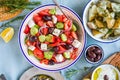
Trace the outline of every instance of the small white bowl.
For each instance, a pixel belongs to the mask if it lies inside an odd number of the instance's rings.
[[[51,65],[46,65],[42,64],[33,56],[28,55],[27,48],[27,47],[24,42],[24,40],[26,36],[23,32],[24,32],[25,27],[30,19],[34,16],[33,15],[37,13],[42,10],[47,9],[51,9],[57,7],[53,4],[49,4],[47,5],[43,5],[38,7],[34,9],[29,13],[28,13],[22,23],[19,31],[19,44],[22,52],[25,58],[34,66],[41,69],[51,71],[58,71],[66,68],[72,65],[81,57],[83,50],[84,47],[86,42],[86,37],[84,29],[80,18],[79,15],[72,10],[67,7],[63,6],[61,6],[61,7],[65,13],[69,15],[72,19],[76,20],[78,24],[80,27],[78,28],[81,28],[77,31],[81,31],[79,33],[80,38],[79,41],[80,41],[82,45],[79,49],[78,52],[77,56],[78,55],[76,59],[74,60],[68,60],[64,62],[50,66]]]
[[[97,80],[95,79],[94,78],[94,74],[95,74],[97,70],[101,68],[103,71],[99,74],[104,74],[100,76],[103,78],[105,74],[106,75],[108,76],[108,73],[110,77],[110,73],[113,72],[111,75],[112,77],[114,73],[118,76],[118,80],[120,80],[120,73],[118,69],[112,65],[108,64],[104,64],[104,65],[99,66],[93,71],[92,75],[91,80]],[[96,79],[99,80],[105,80],[103,79]],[[112,80],[111,78],[110,80]],[[115,80],[114,78],[113,80]],[[110,72],[110,70],[111,70],[111,71]],[[99,72],[99,71],[98,70],[98,72]],[[109,79],[108,78],[108,80],[109,80]]]
[[[90,27],[87,26],[88,19],[88,15],[89,9],[90,8],[92,3],[96,3],[100,0],[90,0],[86,6],[85,7],[83,14],[83,24],[86,31],[92,38],[100,42],[107,43],[112,43],[120,39],[120,37],[119,37],[112,39],[106,39],[104,40],[100,38],[98,38],[94,36],[93,35],[91,31],[92,30],[88,28]]]
[[[104,55],[104,51],[101,46],[100,46],[96,44],[92,44],[88,46],[85,50],[85,54],[84,55],[87,62],[91,64],[98,64],[103,61]],[[100,59],[101,60],[99,60],[95,62],[90,61],[87,57],[87,52],[90,47],[94,47],[93,46],[97,47],[101,50],[102,54],[100,55],[102,55]]]

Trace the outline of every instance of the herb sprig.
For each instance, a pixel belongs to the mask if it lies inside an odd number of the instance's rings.
[[[65,75],[67,79],[71,79],[71,77],[72,77],[81,71],[84,72],[91,70],[95,67],[93,66],[91,67],[86,67],[79,69],[68,69],[65,73]]]
[[[7,11],[4,12],[9,12],[15,14],[12,12],[18,11],[16,10],[24,9],[31,10],[37,6],[41,4],[41,2],[40,1],[36,1],[32,2],[34,1],[30,2],[29,0],[0,0],[0,8],[5,6],[9,8]],[[16,22],[14,21],[18,21],[24,19],[25,15],[21,15],[23,16],[17,16],[17,17],[10,20],[4,23],[2,23],[2,26],[1,24],[0,29],[3,29],[7,27],[12,26],[11,23]]]
[[[0,0],[0,7],[4,7],[4,6],[10,9],[7,10],[7,12],[14,12],[21,9],[21,10],[24,9],[29,9],[30,10],[34,8],[32,6],[40,5],[41,3],[38,1],[34,2],[30,2],[27,0]]]

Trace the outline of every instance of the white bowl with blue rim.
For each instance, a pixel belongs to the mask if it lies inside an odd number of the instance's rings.
[[[96,44],[92,44],[86,47],[84,56],[87,62],[91,64],[99,64],[103,61],[104,55],[104,51],[101,46],[100,46]],[[87,53],[88,49],[92,48],[90,47],[95,47],[99,48],[100,51],[101,49],[101,57],[98,61],[92,62],[94,61],[89,60],[87,56],[88,56]],[[96,55],[97,55],[97,54],[96,53]]]
[[[100,0],[90,0],[86,6],[85,7],[83,14],[83,23],[85,30],[90,37],[97,41],[104,43],[112,43],[117,41],[120,40],[120,36],[113,37],[109,39],[103,39],[99,37],[95,37],[92,33],[90,28],[89,28],[87,24],[88,20],[89,15],[88,17],[89,14],[89,10],[93,3],[96,3]],[[113,1],[120,2],[118,0],[111,0],[109,1]]]
[[[27,60],[29,62],[34,66],[41,69],[51,71],[57,71],[62,70],[72,65],[81,57],[83,50],[84,47],[86,42],[86,37],[83,25],[82,26],[82,22],[79,16],[76,12],[69,8],[64,6],[61,6],[64,12],[70,16],[72,20],[73,19],[76,20],[79,26],[80,30],[77,31],[81,31],[79,33],[80,38],[79,40],[82,44],[82,45],[79,49],[77,55],[78,55],[76,59],[74,60],[68,60],[64,62],[50,66],[51,65],[45,65],[40,63],[35,57],[31,56],[29,56],[27,51],[27,47],[24,42],[24,40],[26,36],[23,32],[24,32],[25,27],[30,19],[32,18],[35,13],[37,13],[42,10],[47,9],[51,9],[57,7],[53,4],[49,4],[47,5],[43,5],[38,7],[34,9],[29,13],[27,14],[23,21],[19,30],[19,42],[20,48],[24,56]]]

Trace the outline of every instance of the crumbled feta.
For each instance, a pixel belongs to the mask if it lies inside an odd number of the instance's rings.
[[[35,25],[36,25],[34,21],[31,19],[30,19],[28,23],[28,25],[30,28],[34,26]]]
[[[36,48],[33,46],[29,46],[28,49],[30,49],[32,51]]]
[[[64,59],[65,58],[61,55],[63,54],[59,54],[55,56],[55,57],[57,61],[58,62],[62,62]]]
[[[58,29],[54,29],[53,33],[52,34],[56,36],[59,36],[60,34],[60,30]]]
[[[81,42],[77,41],[79,40],[74,40],[72,44],[75,48],[78,48],[82,45]]]
[[[56,24],[57,22],[57,17],[53,15],[52,18],[53,23]]]
[[[41,45],[41,50],[47,50],[47,44],[43,43]]]

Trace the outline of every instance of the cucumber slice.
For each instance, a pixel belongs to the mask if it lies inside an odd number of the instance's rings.
[[[64,24],[62,22],[58,22],[56,25],[57,28],[59,29],[63,29],[64,28]]]
[[[77,29],[75,25],[73,23],[72,27],[72,31],[76,31]]]
[[[72,53],[68,52],[64,52],[63,54],[65,58],[69,59],[70,58],[70,54]]]
[[[51,40],[53,36],[52,34],[48,34],[46,37],[46,41],[51,42]]]
[[[53,52],[51,51],[47,52],[44,52],[44,58],[49,59],[49,61],[52,57],[53,56]]]
[[[53,15],[56,13],[56,9],[50,9],[49,13]]]
[[[33,36],[35,36],[38,32],[38,28],[34,27],[33,26],[30,30],[30,34]]]
[[[67,36],[65,34],[61,34],[61,37],[62,41],[67,41]]]
[[[38,25],[34,25],[34,28],[35,26],[38,30],[39,28],[39,26]]]
[[[40,42],[44,42],[46,38],[46,36],[45,35],[41,35],[38,37]]]
[[[28,50],[28,55],[33,55],[33,51],[29,49]]]

